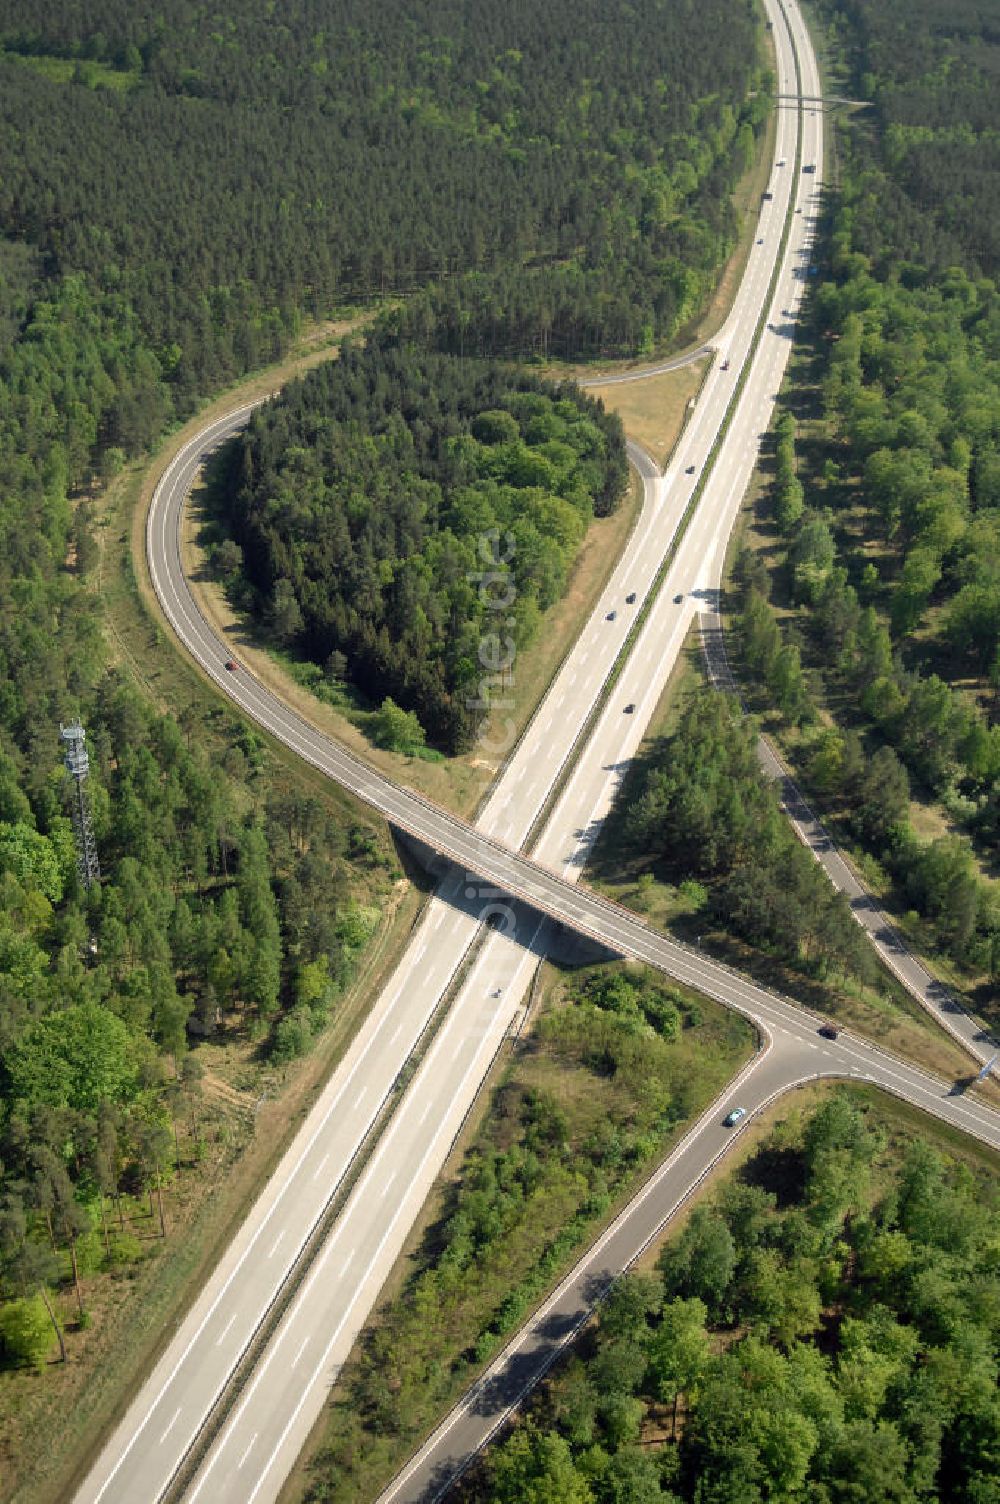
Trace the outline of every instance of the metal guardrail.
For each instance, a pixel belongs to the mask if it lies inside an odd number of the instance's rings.
[[[773,1044],[766,1029],[764,1041],[754,1056],[707,1107],[666,1156],[653,1170],[580,1258],[545,1297],[425,1441],[376,1500],[374,1504],[389,1504],[406,1482],[421,1457],[436,1445],[475,1403],[500,1373],[531,1331],[573,1285],[593,1259],[620,1230],[639,1203],[655,1191],[657,1181],[666,1174],[694,1138],[713,1120],[726,1098],[743,1083],[762,1062]],[[529,1391],[537,1384],[585,1324],[618,1275],[605,1281],[585,1310],[562,1337],[542,1364],[498,1415],[464,1465],[454,1471],[428,1502],[436,1504],[495,1436]],[[733,1134],[714,1156],[707,1167],[657,1223],[623,1268],[630,1268],[729,1149],[739,1135]],[[760,1111],[758,1107],[742,1126],[741,1132]]]

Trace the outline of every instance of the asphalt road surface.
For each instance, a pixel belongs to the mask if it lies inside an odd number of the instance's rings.
[[[411,1504],[436,1498],[539,1378],[615,1276],[629,1266],[731,1142],[733,1134],[721,1122],[730,1105],[737,1101],[753,1112],[783,1089],[814,1076],[846,1074],[872,1081],[935,1114],[979,1133],[961,1110],[956,1120],[953,1107],[963,1104],[952,1083],[921,1081],[911,1079],[911,1068],[877,1058],[869,1046],[843,1037],[835,1044],[819,1039],[816,1022],[769,1019],[758,1007],[747,1011],[770,1032],[774,1047],[719,1100],[618,1219],[607,1236],[593,1248],[442,1425],[382,1497],[381,1504]],[[883,958],[912,990],[981,1060],[992,1048],[977,1023],[958,1011],[907,952],[837,852],[796,788],[785,783],[785,805],[800,835],[822,861],[833,881],[845,890]],[[776,320],[793,318],[804,286],[802,257],[773,302],[783,312],[772,317],[772,330],[786,331]],[[701,609],[715,605],[725,549],[716,547],[708,557],[698,596]],[[818,92],[814,60],[796,12],[790,11],[799,42],[804,93]],[[807,119],[801,161],[822,162],[820,126],[810,129]],[[595,805],[594,834],[606,804],[599,799]],[[712,487],[723,479],[724,467],[717,464]],[[772,776],[788,774],[772,765]],[[622,696],[629,692],[623,675]]]
[[[873,1082],[910,1101],[915,1082],[900,1076],[895,1063],[878,1061],[851,1040],[846,1057],[807,1029],[800,1018],[799,1028],[772,1025],[773,1041],[700,1118],[597,1242],[593,1244],[544,1304],[519,1331],[378,1500],[378,1504],[433,1504],[489,1440],[567,1345],[612,1283],[637,1260],[762,1108],[789,1089],[821,1077],[839,1076]],[[934,1087],[924,1078],[928,1094],[921,1105],[936,1111],[928,1098],[938,1091],[938,1106],[949,1101],[945,1082]],[[747,1116],[736,1130],[725,1126],[723,1119],[736,1104],[747,1108]]]
[[[714,349],[712,343],[707,343],[676,357],[654,365],[645,365],[634,370],[616,374],[591,376],[579,384],[585,387],[600,387],[632,383],[675,371],[712,354]]]
[[[855,918],[864,929],[881,960],[947,1032],[983,1064],[997,1052],[997,1041],[980,1021],[966,1011],[945,985],[931,975],[914,954],[872,894],[862,884],[854,869],[835,844],[768,738],[759,738],[758,757],[766,774],[777,783],[783,808],[803,844],[809,848],[825,870],[832,884],[848,898]],[[717,686],[734,694],[739,692],[726,655],[721,621],[716,610],[705,612],[701,619],[702,642],[710,677]]]
[[[148,522],[147,547],[153,585],[177,634],[208,675],[260,724],[425,844],[456,862],[418,925],[406,955],[282,1163],[78,1495],[81,1500],[157,1500],[164,1494],[325,1207],[345,1176],[439,1001],[454,983],[456,999],[261,1362],[208,1453],[186,1497],[245,1502],[274,1497],[386,1275],[528,984],[542,942],[538,913],[548,914],[620,951],[651,961],[756,1017],[764,1005],[781,1013],[777,1027],[802,1032],[802,1013],[723,969],[662,939],[615,905],[574,887],[600,817],[639,738],[685,632],[713,550],[724,546],[788,354],[790,330],[769,320],[709,485],[629,661],[540,841],[534,863],[516,855],[563,770],[578,727],[586,722],[608,679],[723,424],[771,280],[787,201],[801,199],[771,310],[795,300],[811,235],[817,178],[795,173],[796,110],[781,110],[773,199],[761,207],[762,246],[755,247],[732,314],[717,340],[731,368],[715,365],[665,478],[634,451],[646,488],[642,516],[607,591],[508,762],[475,828],[401,788],[320,734],[246,673],[226,674],[227,648],[200,617],[183,577],[178,543],[180,508],[205,455],[245,420],[249,409],[211,425],[178,455],[158,486]],[[970,1103],[950,1103],[983,1136],[995,1131],[993,1118]],[[492,905],[509,935],[492,931],[470,959],[484,911]],[[786,37],[777,35],[783,88],[794,87],[794,69]],[[806,150],[821,152],[819,116],[804,120]],[[636,714],[624,717],[621,692],[634,668]],[[919,1074],[898,1066],[906,1092],[929,1091]],[[509,909],[507,893],[522,895],[532,910]],[[626,609],[623,596],[634,589],[637,605]]]

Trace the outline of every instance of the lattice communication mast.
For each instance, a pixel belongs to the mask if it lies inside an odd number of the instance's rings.
[[[85,730],[78,721],[67,726],[60,725],[60,734],[66,745],[65,766],[74,782],[72,819],[77,848],[77,864],[81,880],[87,888],[100,880],[99,860],[92,825],[87,788],[89,772],[89,759],[85,745]]]

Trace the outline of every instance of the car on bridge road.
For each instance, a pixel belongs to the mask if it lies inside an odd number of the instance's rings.
[[[747,1108],[740,1106],[736,1106],[727,1115],[724,1120],[724,1126],[729,1127],[733,1127],[743,1119],[747,1114]]]

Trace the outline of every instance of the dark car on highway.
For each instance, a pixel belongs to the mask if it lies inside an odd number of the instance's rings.
[[[840,1031],[833,1025],[825,1024],[818,1028],[818,1034],[822,1037],[829,1040],[837,1040]]]

